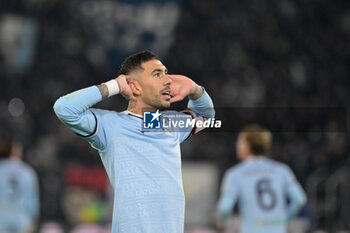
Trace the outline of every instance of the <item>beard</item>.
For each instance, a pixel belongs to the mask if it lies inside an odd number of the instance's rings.
[[[155,109],[164,110],[169,109],[171,104],[170,101],[166,101],[162,100],[163,96],[161,95],[157,95],[159,96],[153,96],[153,98],[149,99],[145,99],[144,102],[151,108]]]

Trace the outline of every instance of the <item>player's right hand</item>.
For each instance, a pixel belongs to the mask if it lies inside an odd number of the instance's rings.
[[[120,88],[120,93],[125,99],[134,101],[136,100],[133,94],[133,92],[128,83],[131,78],[130,76],[124,75],[119,75],[116,79],[116,80],[119,84]]]

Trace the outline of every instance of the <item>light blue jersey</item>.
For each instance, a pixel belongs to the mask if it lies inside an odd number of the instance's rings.
[[[306,202],[306,196],[289,167],[283,164],[264,157],[255,157],[249,159],[230,169],[226,172],[221,189],[221,196],[218,205],[218,211],[221,218],[226,219],[230,214],[236,202],[239,202],[239,208],[242,218],[241,233],[285,233],[288,222]],[[290,204],[287,207],[287,196],[290,200]]]
[[[143,118],[127,111],[121,112],[109,111],[89,108],[94,104],[101,101],[101,95],[97,87],[93,86],[62,97],[55,104],[54,109],[58,117],[71,129],[85,138],[99,153],[115,192],[112,228],[112,233],[182,233],[184,229],[184,213],[185,201],[182,183],[180,143],[184,141],[192,132],[192,128],[181,132],[168,131],[158,132],[146,132],[142,131]],[[202,97],[197,100],[189,102],[189,107],[208,108],[212,109],[213,105],[209,96],[205,92]],[[214,112],[200,112],[203,117],[214,117]]]
[[[23,233],[28,232],[32,223],[37,220],[39,211],[39,204],[38,183],[36,174],[33,169],[24,163],[13,159],[2,159],[0,162],[0,232]]]

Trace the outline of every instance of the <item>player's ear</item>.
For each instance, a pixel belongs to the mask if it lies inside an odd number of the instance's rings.
[[[140,85],[138,81],[134,79],[130,79],[128,82],[129,85],[132,91],[135,96],[140,96],[142,91],[141,85]]]

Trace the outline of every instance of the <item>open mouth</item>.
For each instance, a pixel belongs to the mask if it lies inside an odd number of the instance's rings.
[[[173,95],[171,95],[170,90],[168,90],[163,92],[162,91],[162,95],[170,99],[171,97],[172,99]]]

